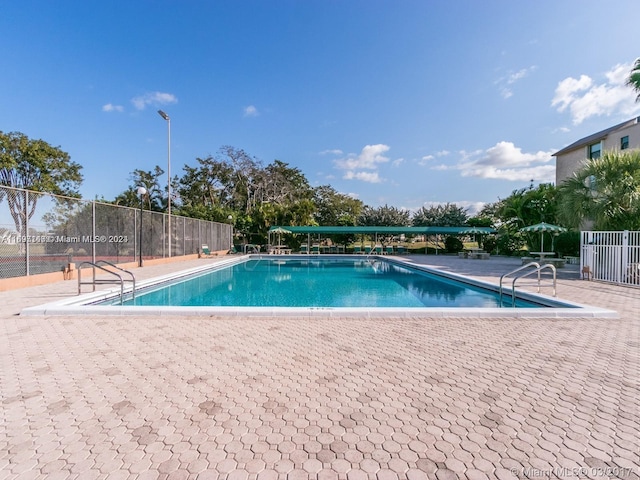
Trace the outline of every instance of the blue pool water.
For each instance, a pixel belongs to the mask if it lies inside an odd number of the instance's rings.
[[[184,279],[177,283],[159,286],[147,292],[139,291],[134,300],[125,301],[124,305],[165,306],[226,306],[249,307],[396,307],[402,308],[421,307],[465,307],[494,308],[500,306],[498,296],[495,292],[426,272],[378,259],[309,257],[299,258],[268,257],[251,259],[245,262]],[[542,305],[518,299],[516,306],[532,308]],[[508,294],[503,301],[503,306],[511,307],[511,298]]]

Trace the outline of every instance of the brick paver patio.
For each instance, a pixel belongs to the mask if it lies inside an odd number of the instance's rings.
[[[620,311],[620,319],[445,319],[279,318],[19,317],[20,308],[75,294],[74,281],[1,293],[0,334],[0,478],[245,479],[377,479],[640,478],[640,290],[580,280],[574,271],[559,280],[558,297]],[[498,276],[514,268],[513,260],[494,258],[487,261],[428,256],[415,260],[495,282]],[[139,279],[195,265],[195,261],[136,270]]]

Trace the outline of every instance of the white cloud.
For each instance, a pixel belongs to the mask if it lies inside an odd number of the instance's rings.
[[[458,201],[456,202],[451,202],[465,209],[468,215],[473,216],[479,213],[486,204],[486,202],[474,201]]]
[[[464,209],[469,216],[473,216],[477,214],[484,206],[487,202],[473,201],[468,201],[464,200],[462,201],[454,201],[446,202],[428,201],[423,203],[423,207],[429,208],[441,206],[446,206],[447,204],[451,204]]]
[[[461,152],[461,159],[455,166],[439,169],[456,169],[460,171],[462,176],[523,182],[533,179],[537,182],[551,182],[555,180],[555,166],[552,162],[553,150],[547,152],[541,151],[534,153],[525,153],[511,142],[503,141],[486,150],[469,153]]]
[[[604,74],[607,80],[600,84],[596,84],[589,76],[582,74],[579,79],[569,77],[559,82],[552,101],[551,106],[556,107],[558,112],[569,111],[574,124],[579,124],[590,117],[599,116],[623,115],[632,116],[640,111],[640,105],[635,102],[635,92],[625,84],[633,65],[633,61],[627,64],[618,64]]]
[[[526,77],[532,72],[536,69],[536,66],[532,66],[527,68],[522,69],[517,72],[513,73],[508,76],[507,81],[508,84],[512,84]]]
[[[342,155],[343,153],[343,151],[339,149],[328,149],[326,150],[322,151],[321,150],[320,155]]]
[[[538,68],[535,66],[531,66],[519,70],[499,79],[495,82],[499,87],[500,92],[503,98],[507,99],[514,95],[511,86],[512,85],[528,76]]]
[[[507,99],[513,96],[513,92],[511,89],[504,87],[500,89],[501,95],[504,99]]]
[[[405,163],[405,159],[403,158],[399,158],[394,160],[393,159],[392,166],[397,167],[398,167],[404,163]]]
[[[124,107],[119,105],[114,105],[110,103],[103,105],[102,110],[102,111],[107,112],[122,112],[124,111]]]
[[[450,152],[446,150],[442,150],[437,152],[433,155],[433,154],[426,155],[421,158],[417,163],[422,166],[428,165],[431,162],[437,158],[446,156],[450,155],[451,152]]]
[[[444,171],[449,170],[452,168],[445,164],[441,164],[431,167],[431,170],[438,171]]]
[[[259,116],[259,113],[257,109],[254,105],[250,105],[244,108],[244,117],[255,117]]]
[[[374,145],[366,145],[362,150],[360,154],[350,154],[345,157],[334,160],[334,164],[338,169],[346,171],[342,178],[347,179],[352,179],[359,180],[371,183],[381,183],[382,179],[377,171],[379,166],[391,160],[383,154],[390,150],[389,146],[382,144],[376,144]]]
[[[352,179],[358,180],[369,183],[381,183],[382,180],[377,172],[366,172],[362,171],[358,172],[351,171],[347,171],[343,176],[343,178],[349,180],[354,180]]]
[[[379,164],[388,162],[389,158],[382,155],[389,150],[389,146],[382,144],[378,144],[374,145],[367,145],[364,147],[359,155],[351,154],[344,158],[333,161],[338,168],[346,170],[365,169],[376,169]]]
[[[178,102],[177,98],[173,94],[161,92],[151,92],[140,96],[134,97],[131,101],[134,106],[137,110],[144,110],[148,106],[154,106],[154,107],[172,104],[174,104]]]

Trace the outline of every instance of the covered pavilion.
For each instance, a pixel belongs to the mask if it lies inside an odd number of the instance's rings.
[[[294,234],[308,234],[307,245],[311,243],[312,235],[336,235],[340,234],[373,235],[377,244],[377,234],[386,235],[423,235],[427,236],[446,235],[468,235],[489,234],[496,233],[495,229],[488,227],[472,227],[468,226],[450,227],[432,226],[424,227],[388,226],[274,226],[270,228],[269,232],[284,228]]]

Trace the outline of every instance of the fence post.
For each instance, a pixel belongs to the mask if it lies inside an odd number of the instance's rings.
[[[29,232],[28,204],[29,200],[29,191],[25,190],[24,218],[24,230],[23,235],[25,242],[25,259],[26,275],[29,276],[30,274],[30,250],[29,245],[30,245],[28,232]]]
[[[133,218],[134,222],[133,229],[133,237],[134,243],[133,254],[132,256],[134,262],[136,259],[137,254],[138,250],[137,227],[137,217],[138,215],[137,210],[134,209],[133,214],[134,212]]]
[[[92,255],[92,262],[95,263],[96,261],[96,208],[96,204],[95,200],[93,201],[92,202],[92,241],[91,245]]]
[[[629,250],[629,231],[625,229],[622,233],[621,258],[621,262],[619,275],[618,282],[627,282],[627,277]]]

